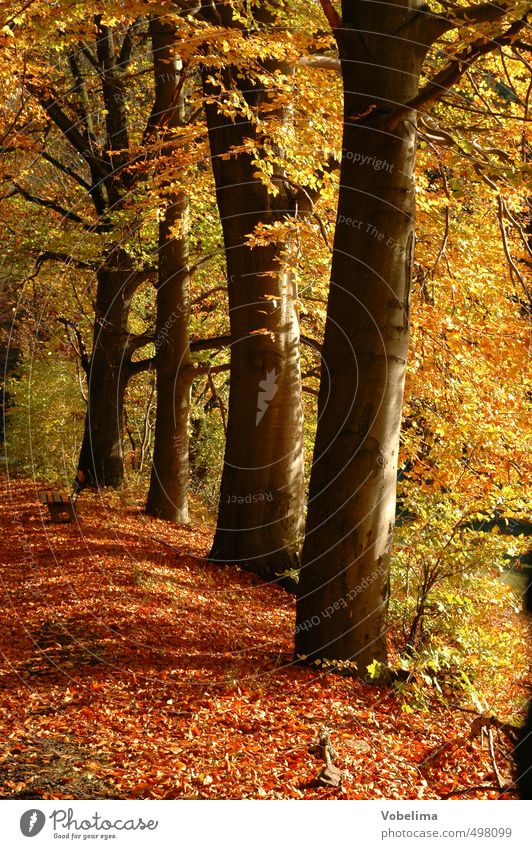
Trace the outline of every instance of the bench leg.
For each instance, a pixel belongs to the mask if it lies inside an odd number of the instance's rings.
[[[52,522],[59,523],[69,523],[73,521],[75,517],[73,505],[69,504],[49,504],[48,507]]]

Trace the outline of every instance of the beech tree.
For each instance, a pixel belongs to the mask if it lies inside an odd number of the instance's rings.
[[[149,341],[150,335],[130,333],[128,319],[132,300],[138,288],[152,273],[128,248],[128,234],[123,218],[126,201],[135,181],[135,174],[129,170],[132,147],[131,131],[132,113],[128,109],[128,67],[138,40],[138,20],[114,29],[102,14],[97,14],[81,27],[78,40],[68,39],[61,47],[67,68],[61,66],[54,80],[49,78],[45,57],[28,54],[21,85],[42,111],[41,116],[55,131],[44,137],[37,154],[77,188],[72,196],[78,200],[80,187],[84,193],[81,213],[68,206],[70,196],[65,202],[46,195],[46,186],[38,193],[32,176],[29,182],[12,177],[12,192],[27,202],[57,213],[62,220],[80,229],[93,248],[100,251],[94,260],[78,259],[76,251],[41,250],[36,263],[56,262],[93,272],[96,280],[92,348],[88,354],[84,347],[80,353],[88,384],[88,404],[78,466],[82,476],[97,486],[119,486],[124,476],[123,440],[124,397],[128,381],[146,365],[133,360],[135,353]]]
[[[218,73],[206,57],[203,75],[207,122],[214,177],[225,245],[231,330],[231,363],[229,408],[226,444],[216,531],[210,558],[220,562],[236,562],[269,580],[297,566],[303,529],[305,489],[297,288],[294,275],[283,256],[287,245],[280,239],[260,244],[250,244],[250,237],[263,225],[271,226],[297,214],[301,199],[285,179],[282,167],[274,168],[271,191],[257,170],[256,159],[272,140],[267,127],[273,120],[282,123],[286,106],[279,104],[277,86],[291,74],[290,64],[276,58],[226,66]],[[277,8],[264,3],[255,6],[249,26],[273,39]],[[243,28],[241,13],[234,18],[234,11],[228,3],[217,11],[216,22],[239,30]],[[240,104],[234,109],[234,95]]]
[[[159,226],[157,299],[157,315],[155,333],[155,363],[157,379],[157,401],[153,458],[146,512],[164,519],[188,523],[189,432],[190,394],[194,371],[191,359],[189,339],[190,285],[187,211],[188,201],[185,191],[168,187],[168,176],[162,182],[162,201],[165,207]],[[155,133],[161,148],[158,154],[160,168],[168,157],[176,140],[179,127],[185,124],[185,70],[179,61],[176,26],[171,21],[152,17],[149,25],[153,52],[155,101],[148,127],[148,133]]]
[[[323,354],[323,366],[318,406],[318,424],[310,485],[308,514],[298,595],[295,655],[309,662],[327,660],[356,665],[361,675],[373,660],[386,663],[386,617],[389,589],[389,565],[395,520],[397,464],[409,331],[409,305],[415,230],[415,195],[416,115],[456,82],[475,59],[503,44],[511,44],[523,30],[530,3],[513,3],[505,8],[488,4],[447,9],[444,15],[433,11],[425,4],[404,0],[382,5],[343,0],[341,19],[328,0],[321,2],[338,42],[344,89],[344,126],[339,198]],[[458,31],[459,43],[453,47],[450,61],[420,91],[420,78],[429,49],[449,31]]]

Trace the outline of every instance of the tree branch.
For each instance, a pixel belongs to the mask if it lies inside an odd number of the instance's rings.
[[[93,146],[96,141],[93,128],[91,111],[88,93],[84,77],[78,58],[78,54],[71,53],[68,58],[71,74],[76,84],[75,93],[78,95],[82,119],[85,127],[86,137]]]
[[[16,190],[11,194],[19,194],[27,201],[43,207],[48,208],[62,215],[64,218],[82,226],[85,231],[92,232],[101,232],[100,225],[87,222],[77,214],[63,207],[54,201],[43,198],[33,195],[13,180],[11,181]]]
[[[210,338],[191,341],[190,346],[191,353],[199,351],[225,347],[231,345],[232,339],[231,335],[223,335]]]
[[[512,281],[515,286],[514,274],[519,282],[527,298],[529,305],[532,305],[532,293],[519,269],[516,264],[511,254],[510,247],[508,243],[508,238],[503,218],[509,214],[504,201],[499,193],[497,198],[498,212],[498,220],[505,257],[508,265]]]
[[[130,376],[133,376],[155,367],[155,358],[151,357],[142,360],[130,362],[128,366],[127,365],[127,370]]]
[[[525,21],[520,20],[513,23],[506,32],[494,39],[488,39],[481,37],[474,42],[468,45],[459,53],[422,89],[418,95],[391,115],[386,124],[386,130],[393,133],[402,121],[412,112],[429,105],[441,98],[444,93],[461,78],[478,58],[506,44],[512,44],[517,34],[527,25]]]
[[[504,17],[504,15],[515,10],[515,4],[503,5],[497,3],[487,2],[466,7],[456,6],[452,6],[445,15],[437,16],[436,20],[440,31],[440,35],[452,29],[465,26],[492,22],[496,22]]]
[[[299,65],[313,69],[326,70],[331,70],[339,73],[341,69],[341,63],[339,58],[320,55],[309,55],[300,57],[298,61]]]
[[[98,62],[97,58],[90,48],[85,42],[81,42],[81,51],[90,64],[94,67],[97,72],[101,75],[101,68]]]
[[[120,151],[118,155],[114,155],[116,165],[123,165],[127,158],[127,152],[129,148],[129,141],[127,115],[125,107],[126,94],[124,84],[116,60],[112,28],[102,23],[102,15],[96,15],[95,20],[97,28],[97,56],[102,69],[102,80],[103,94],[106,110],[105,120],[108,139],[108,148],[112,151]]]
[[[132,334],[130,335],[126,346],[128,354],[130,355],[140,348],[141,348],[148,344],[155,342],[155,336],[149,332],[139,334]]]
[[[189,274],[192,275],[196,272],[199,267],[207,262],[211,259],[217,256],[225,250],[221,248],[217,250],[203,256],[196,260],[194,264],[189,268]]]
[[[92,190],[92,186],[73,170],[69,167],[64,165],[58,160],[45,151],[40,151],[39,155],[56,168],[79,183],[85,190],[89,192]]]
[[[521,40],[517,40],[511,45],[515,48],[529,52],[532,52],[532,44],[529,44]]]
[[[90,369],[90,359],[80,331],[77,323],[63,317],[59,317],[55,319],[65,327],[69,341],[77,355],[82,368],[86,375],[89,375]],[[72,329],[76,337],[78,345],[77,348],[71,341],[67,330]]]
[[[217,286],[208,290],[191,301],[190,305],[191,307],[200,303],[209,297],[219,292],[227,293],[227,287],[223,286]]]
[[[72,255],[64,253],[52,251],[42,251],[36,256],[35,265],[38,272],[43,264],[48,261],[56,261],[75,268],[91,270],[92,271],[96,271],[98,267],[96,263],[92,263],[88,261],[76,260]]]
[[[4,27],[10,27],[15,22],[18,17],[38,0],[27,0],[27,2],[23,4],[23,6],[17,10],[13,16],[5,21],[2,25]]]
[[[301,343],[313,349],[317,352],[321,354],[322,349],[322,345],[320,343],[313,339],[304,335],[301,335],[300,338]]]
[[[103,179],[109,175],[109,167],[105,165],[100,158],[95,157],[91,152],[89,142],[78,130],[75,122],[73,122],[59,105],[58,100],[48,93],[43,91],[33,82],[26,80],[25,85],[28,91],[37,99],[41,106],[74,148],[86,161],[94,174]]]
[[[225,347],[229,347],[232,343],[232,337],[229,335],[221,335],[215,337],[193,340],[190,343],[190,349],[191,353],[196,353],[200,351],[217,349]],[[156,358],[152,357],[130,363],[129,368],[131,374],[136,374],[154,366]],[[310,347],[321,354],[321,347],[320,343],[307,336],[301,335],[300,338],[301,343]],[[153,339],[147,338],[149,334],[142,334],[140,338],[147,340],[142,344],[146,344]],[[219,367],[211,367],[211,372],[215,368]],[[218,370],[226,370],[221,368]]]
[[[197,366],[195,370],[197,375],[212,374],[210,375],[225,372],[230,370],[230,363],[225,363],[216,366],[202,365]]]
[[[222,421],[223,428],[226,439],[227,437],[227,418],[225,406],[221,398],[218,393],[213,379],[211,370],[207,370],[207,379],[211,392],[212,397],[216,401],[219,408]]]
[[[333,31],[342,27],[342,20],[333,5],[331,0],[320,0],[322,8],[330,26]]]
[[[139,17],[128,27],[125,33],[119,53],[118,62],[118,67],[121,68],[129,63],[134,45],[134,41],[133,34],[140,23],[142,19]]]

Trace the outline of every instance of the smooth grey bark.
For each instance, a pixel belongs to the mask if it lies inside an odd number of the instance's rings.
[[[230,121],[213,101],[205,105],[213,169],[225,245],[232,344],[228,425],[216,532],[210,556],[214,562],[236,563],[268,580],[276,580],[281,572],[298,568],[304,518],[304,455],[296,281],[280,259],[286,244],[249,247],[246,240],[259,224],[273,224],[297,213],[297,200],[280,172],[275,178],[279,193],[273,198],[257,177],[251,156],[245,153],[223,158],[232,148],[257,137],[256,125],[240,115]],[[269,94],[254,81],[247,79],[233,67],[221,72],[224,86],[238,88],[251,108],[258,111],[268,100]],[[206,95],[216,96],[217,90],[208,82],[209,70],[203,75]]]
[[[416,97],[421,69],[429,41],[424,37],[421,4],[400,0],[385,6],[343,0],[343,25],[336,33],[340,49],[344,89],[344,127],[340,190],[325,335],[315,451],[310,483],[308,515],[298,591],[295,655],[309,661],[328,659],[354,663],[362,676],[373,659],[386,663],[386,622],[390,557],[394,525],[398,449],[409,331],[409,297],[414,239],[415,197],[414,174],[416,139],[415,113],[411,112],[392,130],[390,120],[399,107]]]
[[[167,204],[159,229],[155,368],[157,385],[157,402],[153,459],[146,508],[146,513],[183,524],[188,523],[189,435],[190,397],[194,370],[190,354],[189,333],[190,290],[189,249],[187,223],[188,202],[184,191],[167,191],[164,198]],[[161,139],[170,142],[176,130],[184,121],[184,85],[178,67],[175,26],[155,17],[149,22],[154,62],[155,101],[148,127]],[[161,155],[161,166],[169,151],[166,147],[166,156]]]

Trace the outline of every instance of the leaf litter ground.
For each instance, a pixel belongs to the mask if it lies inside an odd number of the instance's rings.
[[[91,798],[438,799],[466,788],[495,786],[495,776],[486,741],[469,734],[474,715],[433,702],[428,710],[405,714],[395,691],[294,665],[291,650],[296,606],[292,597],[276,586],[261,584],[255,577],[235,567],[219,568],[206,561],[213,528],[201,522],[184,529],[144,516],[139,508],[124,507],[117,496],[86,494],[80,500],[81,526],[52,524],[36,499],[40,486],[31,481],[3,479],[0,512],[2,603],[0,634],[0,797],[15,799],[76,799]],[[318,787],[315,780],[323,764],[309,751],[322,725],[328,726],[345,777],[341,788]],[[509,746],[497,749],[498,766],[506,785],[512,782]],[[514,798],[514,791],[478,790],[462,794],[467,798]],[[501,693],[496,710],[502,719],[511,695]],[[515,635],[523,641],[526,626],[515,617]],[[525,681],[511,682],[526,697]]]

